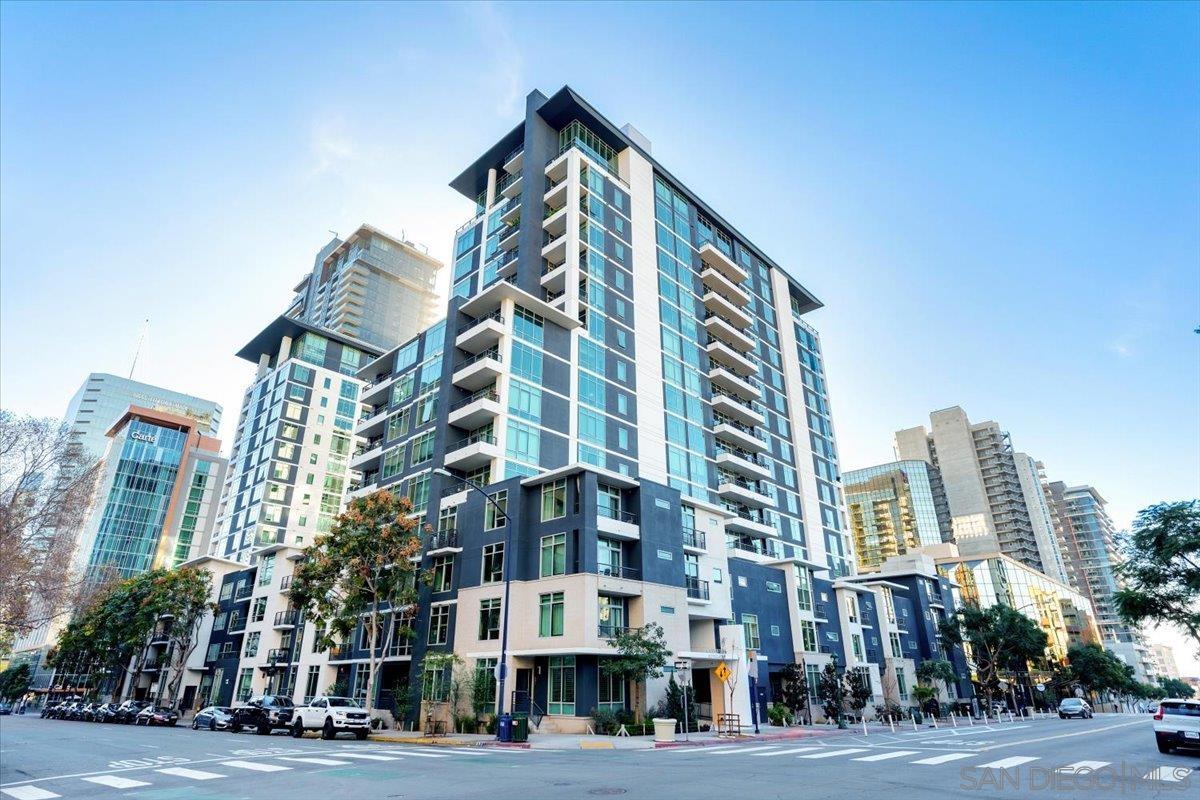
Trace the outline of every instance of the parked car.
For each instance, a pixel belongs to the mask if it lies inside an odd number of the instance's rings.
[[[1172,699],[1163,699],[1153,718],[1156,741],[1160,752],[1169,753],[1177,747],[1200,748],[1200,700],[1192,699]]]
[[[148,705],[137,713],[134,724],[148,726],[162,725],[167,726],[175,726],[179,718],[178,712],[167,707]]]
[[[95,712],[103,705],[99,703],[88,703],[83,706],[79,713],[78,718],[81,721],[93,721]]]
[[[58,707],[59,703],[51,703],[47,702],[42,708],[40,712],[40,717],[44,719],[52,717],[54,710]]]
[[[266,735],[277,729],[290,730],[295,706],[289,697],[278,695],[260,695],[252,698],[244,705],[232,709],[229,729],[236,734],[244,729],[254,729],[259,735]]]
[[[69,704],[66,714],[65,719],[72,721],[78,721],[82,720],[82,716],[84,711],[91,703],[79,702]]]
[[[7,702],[0,702],[0,715],[11,715],[13,708],[12,704]]]
[[[1086,701],[1081,698],[1065,698],[1059,702],[1058,714],[1061,719],[1065,719],[1069,717],[1078,717],[1082,719],[1090,719],[1093,715],[1092,707]]]
[[[141,710],[150,705],[149,701],[133,700],[127,700],[120,704],[114,715],[114,722],[125,724],[134,724],[137,715]]]
[[[291,729],[292,735],[297,738],[302,737],[306,730],[319,730],[323,739],[334,739],[339,732],[351,732],[360,740],[366,739],[370,730],[368,714],[354,698],[336,697],[316,697],[306,705],[295,708]]]
[[[228,728],[231,718],[231,709],[226,707],[209,706],[198,711],[192,721],[192,730],[203,728],[214,731]]]
[[[109,723],[113,722],[116,711],[119,707],[118,704],[109,702],[101,705],[93,714],[93,721],[103,723]]]

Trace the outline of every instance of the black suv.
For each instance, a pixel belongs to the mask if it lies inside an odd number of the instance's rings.
[[[266,735],[277,729],[290,729],[295,707],[293,701],[289,697],[278,695],[253,696],[244,706],[232,708],[229,729],[236,734],[244,729],[254,729],[259,735]]]
[[[133,724],[139,712],[144,708],[151,704],[147,701],[135,700],[126,700],[118,706],[112,717],[112,722],[123,724]]]

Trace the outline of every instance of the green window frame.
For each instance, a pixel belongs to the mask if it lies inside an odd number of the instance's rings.
[[[501,601],[499,598],[488,598],[480,601],[478,639],[483,640],[498,640],[500,636]]]
[[[543,522],[566,517],[566,479],[561,479],[549,483],[543,484],[541,490],[541,518]]]
[[[575,680],[576,660],[574,656],[551,656],[548,662],[547,713],[557,715],[573,716],[575,712]]]
[[[564,592],[553,592],[540,595],[539,600],[539,637],[545,637],[562,636],[564,627]]]
[[[566,574],[566,533],[559,533],[542,537],[540,547],[540,577],[547,577]]]
[[[745,648],[757,651],[761,649],[761,642],[758,618],[756,614],[741,613],[741,620],[745,634]]]

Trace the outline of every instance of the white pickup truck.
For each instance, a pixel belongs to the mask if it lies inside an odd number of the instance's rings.
[[[323,739],[334,739],[337,733],[346,732],[354,733],[357,739],[362,740],[367,738],[370,728],[370,722],[367,712],[355,699],[344,697],[334,697],[318,696],[306,705],[295,707],[291,728],[291,736],[301,738],[307,730],[319,730]]]

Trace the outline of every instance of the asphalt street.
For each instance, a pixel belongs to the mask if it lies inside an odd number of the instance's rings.
[[[16,717],[0,717],[0,800],[39,800],[130,797],[148,800],[285,797],[380,798],[584,798],[602,796],[637,798],[869,798],[1200,797],[1200,754],[1158,754],[1149,716],[1103,715],[1091,720],[1034,720],[966,728],[862,734],[850,731],[810,739],[649,750],[571,750],[456,748],[309,738],[169,729],[151,729]]]

